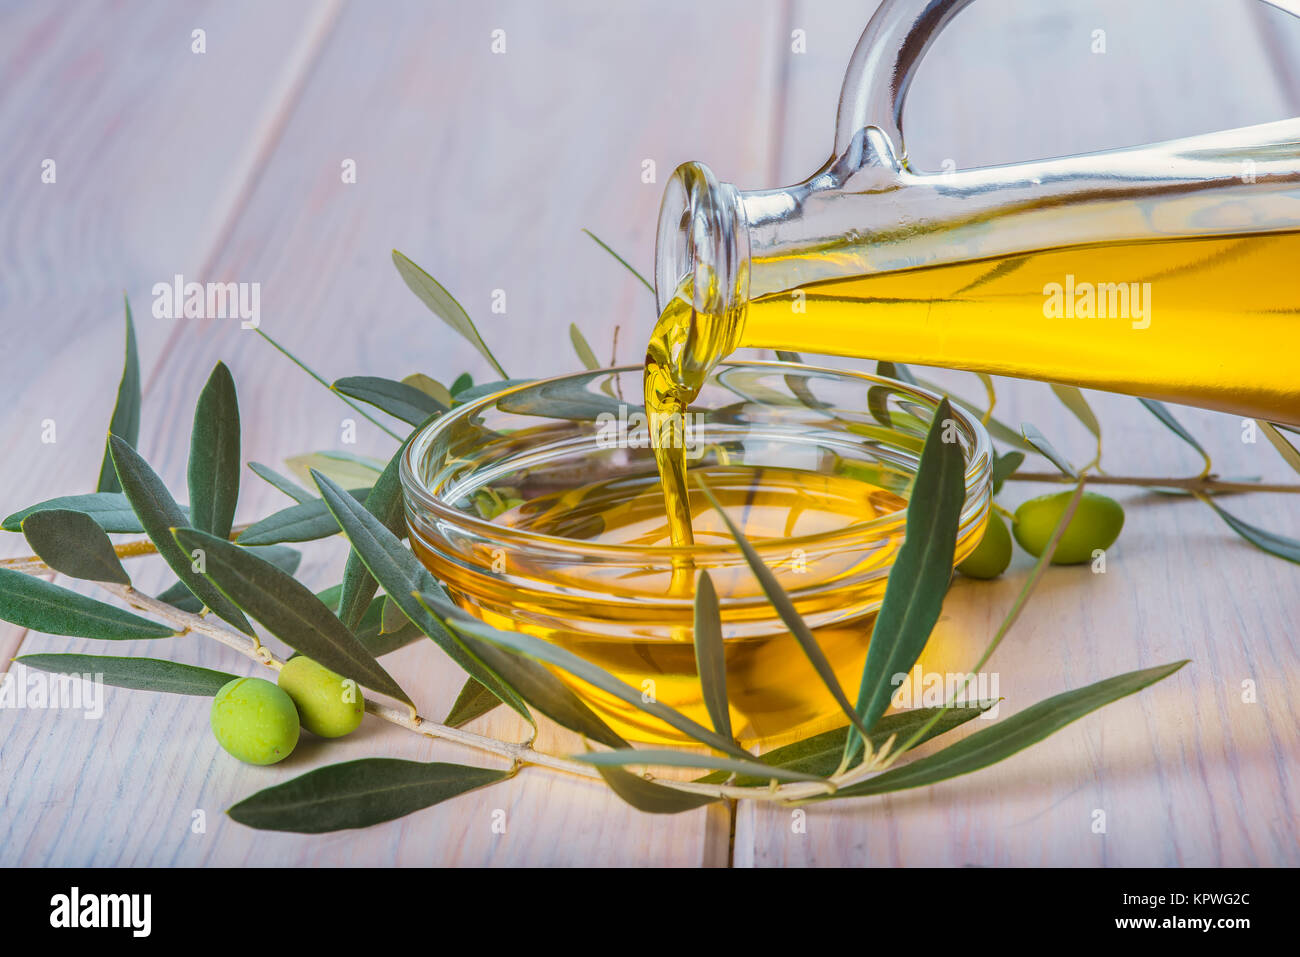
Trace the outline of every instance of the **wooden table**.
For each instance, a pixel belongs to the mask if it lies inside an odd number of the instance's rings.
[[[442,3],[159,3],[6,4],[0,12],[0,310],[9,353],[0,401],[0,511],[93,487],[120,362],[122,290],[134,302],[146,390],[141,450],[174,488],[182,488],[193,400],[217,357],[230,364],[240,389],[246,458],[274,464],[297,452],[340,447],[341,421],[354,416],[238,322],[154,319],[151,286],[173,278],[261,283],[263,327],[329,378],[351,374],[491,377],[485,363],[410,296],[389,261],[394,246],[424,265],[463,301],[512,375],[541,375],[575,367],[566,329],[575,321],[601,353],[636,362],[653,318],[647,291],[579,231],[588,226],[648,271],[659,195],[674,165],[699,158],[742,188],[798,181],[822,163],[830,148],[839,82],[872,2]],[[742,806],[734,819],[734,865],[811,864],[1297,865],[1300,855],[1300,569],[1249,547],[1200,503],[1125,490],[1128,524],[1102,576],[1083,568],[1052,569],[994,660],[1005,713],[1120,671],[1191,657],[1176,677],[1094,714],[1000,766],[932,788],[809,810],[806,833],[793,833],[788,810]],[[314,837],[258,833],[228,821],[221,811],[249,793],[325,762],[374,754],[491,764],[491,759],[371,720],[344,742],[306,741],[286,763],[266,770],[236,764],[211,739],[204,700],[110,689],[102,721],[69,712],[0,711],[0,865],[727,864],[730,822],[724,809],[664,817],[639,814],[593,783],[532,769],[499,787],[369,830]],[[909,146],[918,167],[975,166],[1137,143],[1281,118],[1300,112],[1300,23],[1258,3],[1220,0],[1021,3],[980,0],[934,46],[909,99]],[[957,580],[924,663],[930,671],[961,671],[975,659],[1024,580],[1030,560],[1020,554],[1010,573],[994,584]],[[1095,395],[1111,473],[1190,474],[1197,457],[1131,399]],[[255,667],[223,647],[191,637],[122,649],[5,628],[0,657],[43,651],[155,654],[247,674]],[[1237,419],[1179,410],[1225,473],[1295,480],[1267,443],[1243,444]],[[999,415],[1033,421],[1080,462],[1090,439],[1039,383],[1000,382]],[[444,714],[461,679],[427,642],[388,660],[425,711]],[[1243,518],[1300,535],[1300,512],[1289,495],[1251,495],[1232,504]],[[333,543],[308,549],[304,577],[323,586],[337,580],[345,551]],[[249,474],[239,518],[256,518],[288,502]],[[392,442],[363,420],[352,451],[387,456]],[[519,721],[495,712],[474,726],[490,734],[520,736]],[[151,559],[132,568],[145,591],[170,579]],[[545,727],[543,747],[575,748],[569,734]],[[1006,497],[1011,504],[1042,490],[1022,483]],[[57,182],[40,182],[44,159],[56,160]],[[6,536],[4,555],[25,552],[21,537]],[[506,313],[490,311],[495,289],[506,291]],[[505,30],[506,53],[490,51],[495,29]],[[206,53],[192,53],[194,29],[205,30]],[[804,31],[807,52],[792,53],[792,31]],[[344,161],[356,161],[356,183],[341,181]],[[953,376],[960,389],[980,394],[971,376]],[[1243,703],[1243,681],[1255,682],[1257,702]],[[506,811],[506,834],[492,831],[496,810]],[[41,442],[47,419],[55,421],[57,442]]]

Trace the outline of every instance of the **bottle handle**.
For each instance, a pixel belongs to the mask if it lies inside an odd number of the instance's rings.
[[[841,156],[849,149],[855,136],[866,127],[876,127],[887,137],[901,165],[907,164],[902,125],[902,111],[913,75],[930,46],[943,30],[973,0],[884,0],[869,22],[858,43],[847,71],[838,107],[834,156]],[[1299,18],[1300,0],[1260,0]]]

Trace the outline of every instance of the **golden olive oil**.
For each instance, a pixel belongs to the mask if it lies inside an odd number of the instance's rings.
[[[700,337],[703,325],[720,322],[719,317],[694,312],[691,302],[691,283],[684,281],[658,319],[647,347],[644,377],[644,402],[650,425],[651,442],[660,476],[671,544],[686,547],[693,543],[691,515],[687,503],[687,468],[684,444],[676,424],[682,422],[703,383],[704,373],[695,375],[683,370],[682,354],[691,348],[690,337]],[[681,593],[689,590],[688,568],[679,565],[674,585]]]
[[[692,515],[687,499],[687,463],[685,446],[684,423],[689,404],[698,392],[698,387],[683,389],[673,378],[675,358],[690,327],[689,305],[686,300],[675,298],[659,319],[647,348],[644,376],[644,400],[651,442],[659,476],[669,544],[676,547],[687,547],[694,544]],[[693,589],[693,568],[688,558],[674,556],[671,560],[673,572],[670,588],[671,594],[690,595]]]
[[[1220,238],[1197,238],[1055,249],[1006,258],[928,267],[827,281],[753,299],[747,304],[739,345],[883,359],[1066,383],[1209,408],[1285,423],[1300,424],[1300,379],[1294,364],[1300,349],[1300,233],[1287,232]]]
[[[527,632],[549,640],[615,675],[632,687],[708,726],[710,722],[701,694],[692,639],[693,582],[680,594],[677,571],[662,563],[633,558],[617,572],[578,563],[530,567],[528,554],[511,554],[508,576],[489,574],[490,554],[456,562],[426,549],[413,537],[418,556],[475,616],[496,627]],[[796,642],[778,620],[746,564],[739,562],[710,571],[720,596],[739,602],[728,613],[726,652],[728,692],[733,729],[741,742],[773,741],[828,729],[844,719]],[[694,466],[733,521],[755,545],[826,533],[904,509],[903,488],[885,489],[853,475],[703,462]],[[864,549],[831,551],[811,558],[806,573],[793,544],[773,569],[789,590],[815,577],[819,592],[799,605],[844,688],[857,687],[877,606],[883,594],[886,572],[901,541],[901,531]],[[495,524],[573,541],[651,549],[669,546],[677,539],[664,506],[664,487],[652,469],[640,473],[539,495],[494,517]],[[562,678],[619,733],[633,740],[684,743],[690,740],[628,704],[557,670]],[[733,540],[720,516],[693,485],[675,503],[698,546],[730,546]],[[529,588],[544,581],[545,593]]]

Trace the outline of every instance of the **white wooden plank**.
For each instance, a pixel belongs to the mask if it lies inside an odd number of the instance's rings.
[[[5,263],[0,292],[0,315],[18,350],[0,387],[0,432],[9,464],[2,493],[4,514],[46,497],[93,490],[121,367],[124,291],[132,297],[138,319],[149,316],[151,286],[175,273],[199,271],[256,164],[258,151],[273,136],[277,113],[328,23],[329,6],[287,2],[265,12],[255,3],[241,1],[197,13],[164,4],[137,4],[118,9],[89,4],[57,9],[35,5],[6,6],[0,31],[7,94],[0,106],[0,175],[8,185],[0,228],[0,262]],[[157,324],[137,323],[142,366],[146,375],[162,351],[164,335]],[[5,625],[0,628],[0,649],[6,661],[16,650],[22,631]],[[192,53],[192,31],[200,21],[210,35],[206,54]],[[0,553],[14,555],[27,551],[19,535],[0,536]],[[45,158],[56,161],[54,183],[40,181]],[[55,443],[44,442],[47,421],[53,423]],[[145,436],[155,407],[147,402]]]
[[[655,214],[664,180],[679,160],[708,155],[728,175],[760,180],[767,165],[767,119],[773,78],[765,56],[777,7],[736,3],[698,11],[686,4],[613,10],[590,4],[542,9],[530,4],[385,6],[383,29],[375,29],[373,10],[346,8],[222,248],[201,278],[262,283],[263,326],[330,377],[354,373],[400,375],[420,369],[447,381],[468,366],[481,381],[487,367],[407,292],[389,261],[389,249],[400,247],[442,279],[472,312],[511,373],[537,375],[574,368],[566,328],[576,320],[603,355],[619,322],[624,360],[636,361],[653,318],[649,294],[579,231],[588,225],[648,271]],[[666,819],[637,814],[599,786],[528,771],[507,785],[367,832],[312,839],[254,833],[213,814],[256,787],[300,772],[324,756],[317,751],[270,770],[241,768],[221,754],[205,730],[203,708],[130,696],[117,698],[112,726],[72,727],[58,754],[37,756],[33,742],[49,740],[47,723],[21,716],[4,752],[23,756],[28,783],[12,800],[33,837],[22,860],[36,862],[227,863],[534,863],[689,864],[725,862],[727,828],[703,811]],[[184,435],[196,392],[218,356],[230,362],[239,386],[247,457],[274,463],[289,453],[339,446],[341,419],[353,416],[253,335],[232,322],[181,320],[164,330],[171,336],[149,382],[149,397],[165,401],[150,425],[154,437]],[[394,670],[431,715],[446,713],[462,680],[428,644],[404,650]],[[393,753],[417,758],[450,753],[398,729],[370,728],[363,737],[330,746],[330,757]],[[685,71],[666,68],[686,20],[704,34],[726,32],[733,41],[726,53]],[[57,800],[84,761],[97,782],[115,781],[120,793],[91,812],[81,795]],[[183,476],[184,445],[150,438],[148,452],[166,478]],[[393,442],[363,421],[353,451],[387,455]],[[262,512],[277,495],[249,482],[241,516]],[[179,828],[196,807],[208,808],[208,839],[196,840]],[[496,713],[478,723],[489,733],[520,736],[520,722]],[[123,772],[132,755],[158,750],[149,780]],[[573,736],[546,728],[538,746],[564,751],[581,748]],[[506,808],[510,824],[506,837],[491,835],[486,812]],[[507,290],[508,312],[495,317],[486,309],[495,288]],[[506,29],[507,54],[490,53],[491,30]],[[357,184],[341,183],[340,163],[357,160]],[[318,582],[337,580],[342,556],[337,551]],[[194,648],[205,663],[230,662],[223,651]],[[640,182],[645,158],[657,161],[656,183]],[[717,102],[694,95],[702,85],[716,92]],[[49,648],[34,636],[23,651]],[[148,821],[135,812],[142,803],[153,809]]]

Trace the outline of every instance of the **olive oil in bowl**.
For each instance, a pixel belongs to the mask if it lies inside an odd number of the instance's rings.
[[[701,383],[674,448],[652,447],[644,406],[622,402],[620,395],[638,396],[644,381],[641,367],[589,372],[527,385],[456,409],[413,440],[402,469],[413,549],[461,607],[495,627],[523,631],[556,643],[617,676],[636,690],[709,725],[695,664],[692,623],[695,573],[707,569],[719,593],[733,728],[743,744],[779,742],[842,724],[844,717],[768,600],[722,521],[692,478],[699,474],[793,599],[845,687],[856,687],[888,574],[902,540],[908,490],[938,397],[885,379],[789,364],[722,362]],[[990,445],[980,424],[959,412],[956,425],[969,468],[956,561],[975,548],[988,509]],[[681,744],[689,740],[655,718],[564,673],[556,672],[617,731],[630,740]],[[693,480],[679,486],[676,511],[667,511],[656,455],[668,451]],[[682,518],[691,544],[683,545],[669,514]]]

